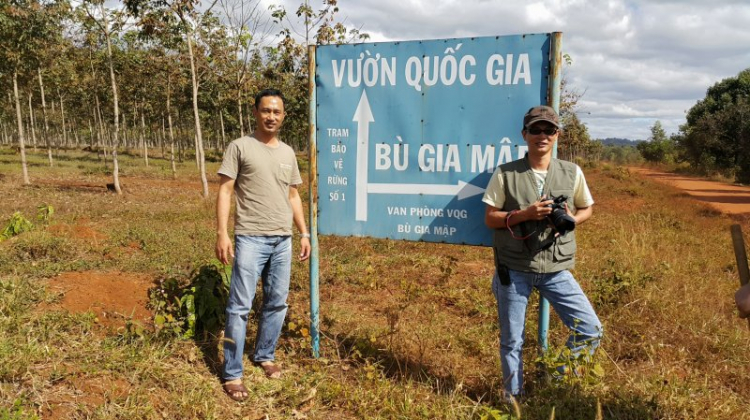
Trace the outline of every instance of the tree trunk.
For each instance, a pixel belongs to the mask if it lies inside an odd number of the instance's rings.
[[[122,126],[120,130],[122,144],[124,149],[127,155],[128,149],[130,148],[131,136],[127,124],[127,120],[126,111],[123,111],[122,118]],[[134,110],[133,117],[134,125],[135,127],[136,115]]]
[[[161,133],[159,139],[159,145],[161,152],[161,157],[163,160],[165,156],[165,152],[166,130],[166,123],[164,117],[162,113],[162,128]]]
[[[188,47],[191,66],[191,73],[193,92],[193,108],[196,131],[196,138],[197,148],[196,152],[199,156],[199,168],[203,190],[203,195],[204,199],[208,199],[209,197],[208,185],[205,168],[205,159],[203,147],[200,120],[198,106],[198,87],[193,49],[192,40],[192,30],[188,35]]]
[[[71,132],[73,133],[74,141],[74,145],[73,143],[74,148],[78,148],[79,146],[78,128],[75,119],[73,119],[72,123]]]
[[[48,119],[46,105],[45,97],[44,88],[41,70],[42,69],[38,68],[38,76],[40,88],[40,92],[43,112],[44,126],[44,139],[47,147],[48,161],[51,168],[53,165],[53,160],[52,151],[49,133]]]
[[[64,105],[63,98],[58,88],[58,95],[60,103],[60,108],[62,125],[62,129],[63,141],[62,143],[64,148],[69,146],[68,142],[67,133],[66,122],[65,118]]]
[[[30,185],[25,150],[22,116],[19,96],[17,79],[18,73],[17,69],[14,69],[13,78],[14,95],[18,128],[18,135],[19,149],[21,157],[21,162],[23,177],[23,185]]]
[[[105,137],[105,132],[102,117],[100,103],[97,95],[95,95],[96,111],[96,115],[98,122],[98,147],[104,149]],[[105,155],[106,158],[106,152]]]
[[[171,115],[171,86],[168,82],[167,99],[167,116],[169,131],[170,140],[171,146],[170,145],[171,152],[170,157],[170,161],[173,177],[176,178],[176,174],[175,157],[174,148],[175,140],[174,136],[172,120]]]
[[[35,125],[33,109],[32,102],[32,95],[30,92],[28,96],[29,100],[29,124],[32,141],[34,152],[38,151],[37,150],[37,143]]]
[[[183,163],[184,155],[184,150],[183,143],[182,139],[184,138],[184,126],[179,112],[179,108],[176,109],[177,114],[177,118],[178,124],[177,128],[178,132],[177,144],[178,146],[178,159],[179,163]]]
[[[90,136],[90,142],[89,147],[92,148],[93,148],[95,143],[94,138],[94,134],[91,118],[88,118],[88,124]]]
[[[146,136],[145,118],[144,113],[145,115],[144,109],[145,111],[145,104],[142,103],[140,112],[141,120],[141,139],[142,139],[144,159],[146,167],[150,166],[149,165],[148,156],[148,146]]]
[[[237,96],[237,102],[239,117],[238,122],[239,120],[240,128],[240,137],[244,137],[244,127],[243,114],[243,110],[241,98],[241,89],[238,89]]]
[[[248,109],[249,107],[250,109],[247,114],[248,121],[247,122],[248,129],[247,130],[248,133],[253,133],[254,129],[253,130],[252,119],[252,109],[253,105],[248,105]]]
[[[199,145],[197,131],[195,131],[194,134],[194,150],[196,151],[195,156],[195,160],[196,166],[199,170],[200,172],[200,160]]]
[[[107,47],[107,52],[113,98],[114,106],[114,126],[112,150],[113,172],[113,182],[115,191],[119,196],[122,192],[119,181],[119,166],[117,156],[117,149],[119,145],[119,110],[118,95],[113,63],[111,43],[107,16],[102,2],[100,6],[104,22],[104,29]]]
[[[225,128],[223,118],[223,112],[220,111],[219,116],[220,116],[221,136],[221,149],[225,149],[226,145]],[[217,149],[219,148],[218,146]]]

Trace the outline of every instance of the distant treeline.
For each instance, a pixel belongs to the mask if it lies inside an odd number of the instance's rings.
[[[668,163],[676,163],[689,166],[691,171],[703,175],[720,174],[741,183],[750,183],[750,68],[740,72],[738,76],[725,79],[708,88],[705,98],[697,102],[687,113],[687,122],[681,126],[679,132],[667,138],[658,120],[652,128],[652,134],[648,141],[639,143],[637,147],[644,159],[651,162]]]
[[[638,143],[642,142],[644,140],[633,140],[625,138],[606,138],[600,140],[604,146],[625,146],[636,147]]]

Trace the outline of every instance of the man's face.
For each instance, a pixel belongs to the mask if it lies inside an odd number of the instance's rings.
[[[554,145],[558,138],[559,134],[559,130],[551,123],[544,121],[539,121],[522,131],[522,135],[528,146],[529,153],[533,156],[542,156],[552,152]]]
[[[285,117],[284,104],[280,97],[274,96],[265,96],[261,98],[260,103],[255,106],[253,110],[257,123],[257,130],[265,134],[274,136],[278,134]]]

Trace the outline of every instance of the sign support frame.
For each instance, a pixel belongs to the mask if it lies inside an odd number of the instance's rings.
[[[548,82],[548,88],[547,92],[548,104],[559,114],[561,94],[560,88],[562,76],[562,32],[553,32],[551,35],[550,58],[550,76]],[[549,328],[550,306],[548,301],[540,295],[538,322],[538,341],[540,348],[540,353],[544,353],[548,348],[548,339],[547,337]],[[557,158],[557,142],[554,151],[554,157]]]
[[[309,264],[310,276],[310,332],[312,352],[313,357],[317,359],[320,355],[319,308],[319,252],[318,229],[318,186],[317,153],[317,125],[316,84],[315,80],[316,76],[316,46],[311,44],[308,48],[308,82],[309,104],[309,141],[308,148],[309,166],[308,170],[309,178],[309,208],[311,244],[311,256]]]

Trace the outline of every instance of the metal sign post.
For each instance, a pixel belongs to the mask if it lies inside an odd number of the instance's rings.
[[[548,96],[549,100],[548,105],[552,107],[559,113],[559,109],[561,93],[560,89],[562,77],[562,33],[557,32],[552,34],[550,54],[550,82],[548,86],[549,92]],[[538,323],[538,341],[540,348],[540,352],[543,353],[548,349],[548,343],[549,317],[550,313],[549,302],[544,298],[540,296]],[[557,144],[555,144],[554,157],[557,157]]]
[[[317,144],[317,127],[316,122],[317,116],[315,80],[315,46],[308,46],[308,70],[309,78],[308,82],[309,100],[309,143],[308,147],[309,159],[309,202],[311,245],[310,272],[310,332],[313,357],[319,358],[319,253],[318,230],[318,218],[317,213],[318,209]]]

